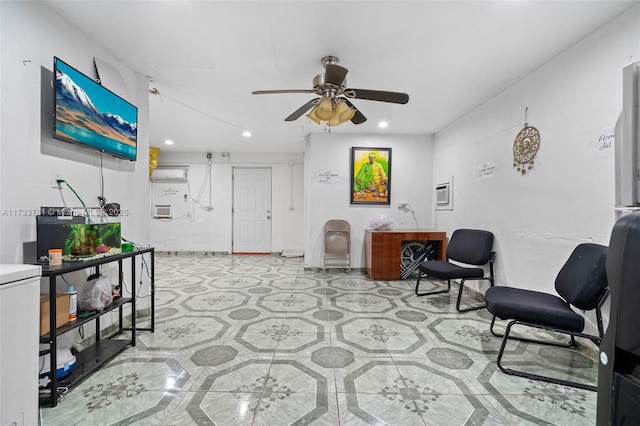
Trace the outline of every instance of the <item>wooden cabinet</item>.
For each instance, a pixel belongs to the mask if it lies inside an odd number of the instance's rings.
[[[446,260],[446,247],[447,243],[446,232],[432,231],[408,230],[366,230],[365,239],[365,265],[367,273],[373,280],[396,280],[400,278],[401,270],[401,249],[404,242],[410,241],[435,242],[438,244],[437,253],[437,260]]]

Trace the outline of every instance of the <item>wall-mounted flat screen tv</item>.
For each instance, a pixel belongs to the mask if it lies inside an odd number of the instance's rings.
[[[54,57],[55,93],[55,110],[54,137],[65,141],[81,144],[108,153],[120,158],[135,161],[137,150],[137,107],[133,105],[56,57]]]

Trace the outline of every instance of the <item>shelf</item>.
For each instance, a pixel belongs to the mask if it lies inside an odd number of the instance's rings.
[[[107,255],[101,258],[83,261],[63,261],[62,265],[50,265],[46,262],[35,263],[42,267],[42,276],[46,277],[65,274],[71,272],[81,270],[108,263],[125,259],[132,258],[138,255],[154,252],[154,248],[142,248],[131,251],[117,254]]]
[[[70,322],[56,329],[56,336],[79,327],[84,324],[91,321],[104,314],[108,312],[118,308],[128,303],[131,303],[132,298],[121,298],[112,302],[108,307],[104,308],[102,312],[99,312],[88,317],[80,318],[79,316],[76,321]],[[48,343],[50,340],[50,333],[40,336],[40,343]]]
[[[91,346],[76,354],[76,363],[71,374],[57,381],[57,388],[64,387],[70,389],[79,384],[91,374],[126,348],[131,343],[130,340],[120,340],[113,339],[109,340],[101,340]],[[42,403],[47,403],[51,404],[51,397],[50,392],[43,394],[41,389],[40,399]]]
[[[50,374],[50,385],[40,393],[41,403],[56,407],[60,394],[60,389],[68,390],[82,381],[89,375],[129,346],[135,347],[136,341],[136,333],[138,329],[135,322],[136,288],[133,284],[130,298],[120,298],[114,301],[106,308],[87,317],[80,317],[76,320],[54,329],[45,335],[40,336],[40,342],[49,345],[50,370],[55,372],[57,365],[57,337],[62,334],[78,328],[92,321],[95,327],[96,343],[76,354],[76,362],[72,374],[58,381],[56,374]],[[81,262],[65,262],[61,265],[53,266],[41,264],[43,277],[47,277],[49,281],[49,296],[51,300],[56,292],[56,281],[59,276],[70,272],[82,270],[113,262],[118,263],[118,283],[121,287],[123,283],[123,259],[129,259],[131,268],[131,283],[137,282],[136,276],[135,257],[146,253],[150,254],[150,264],[147,270],[149,274],[151,289],[151,326],[149,331],[154,332],[154,308],[155,278],[154,265],[155,253],[154,248],[145,248]],[[118,323],[118,331],[109,337],[102,339],[100,317],[119,308]],[[127,304],[131,306],[132,315],[130,328],[125,329],[122,307]],[[127,340],[121,340],[112,338],[125,330],[131,330],[131,338]],[[52,302],[49,314],[50,323],[56,323],[56,304]],[[47,351],[40,351],[41,355]]]

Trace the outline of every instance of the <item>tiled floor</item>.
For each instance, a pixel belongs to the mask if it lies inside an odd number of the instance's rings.
[[[140,332],[137,346],[127,350],[66,395],[56,408],[42,408],[43,425],[53,425],[369,425],[587,425],[595,423],[596,393],[505,375],[496,369],[495,358],[501,341],[489,332],[490,314],[485,310],[456,314],[454,295],[416,297],[413,292],[414,281],[376,282],[359,273],[334,270],[329,273],[304,270],[302,259],[271,256],[197,256],[156,256],[157,302],[155,333]],[[571,377],[593,383],[598,372],[594,346],[586,342],[573,351],[518,342],[508,346],[505,364],[562,375],[570,371]]]

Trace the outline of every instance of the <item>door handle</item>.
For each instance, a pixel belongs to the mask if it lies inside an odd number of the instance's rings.
[[[268,217],[267,215],[267,219],[270,220],[271,218],[270,214]]]

